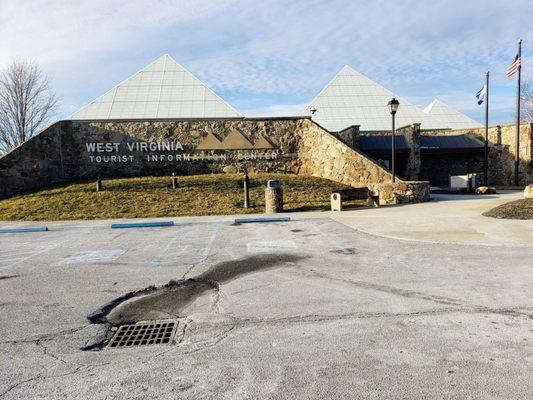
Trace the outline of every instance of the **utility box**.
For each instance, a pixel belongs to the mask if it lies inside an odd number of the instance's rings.
[[[458,175],[454,176],[450,176],[449,181],[449,189],[450,191],[463,190],[468,191],[470,188],[470,180],[468,175]]]
[[[283,192],[279,180],[269,180],[266,187],[265,192],[265,213],[270,214],[283,212]]]
[[[469,173],[465,175],[450,176],[449,181],[449,191],[459,190],[470,191],[474,191],[476,187],[482,185],[483,174],[475,173]]]

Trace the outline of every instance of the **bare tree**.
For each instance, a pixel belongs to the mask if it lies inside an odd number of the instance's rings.
[[[530,80],[526,78],[521,86],[521,119],[531,123],[533,123],[533,88],[530,84]]]
[[[48,81],[39,68],[34,62],[15,60],[6,68],[0,72],[0,153],[7,152],[32,137],[48,122],[57,109],[59,99],[50,91]]]

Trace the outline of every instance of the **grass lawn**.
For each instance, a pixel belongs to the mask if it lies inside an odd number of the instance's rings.
[[[503,204],[483,213],[484,216],[507,219],[533,219],[533,199],[522,199]]]
[[[243,204],[242,174],[211,174],[179,177],[179,188],[173,191],[170,177],[150,177],[111,179],[103,181],[104,192],[95,193],[95,181],[78,182],[63,186],[8,198],[0,201],[0,220],[58,220],[161,217],[200,215],[214,215],[264,212],[264,189],[268,179],[280,179],[284,192],[284,210],[289,211],[326,210],[330,208],[330,195],[332,189],[345,188],[345,186],[325,179],[289,174],[250,174],[250,196],[252,207],[246,209],[242,208]],[[350,205],[362,205],[360,201]]]

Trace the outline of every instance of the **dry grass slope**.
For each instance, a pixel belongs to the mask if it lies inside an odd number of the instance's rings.
[[[179,189],[172,190],[170,177],[145,177],[103,180],[104,192],[95,193],[95,181],[80,182],[0,200],[0,220],[61,220],[162,217],[201,215],[215,215],[264,212],[264,189],[268,179],[280,179],[284,190],[285,211],[329,210],[329,199],[332,189],[346,187],[328,180],[306,176],[283,174],[250,174],[251,187],[250,194],[252,208],[243,209],[242,174],[211,174],[179,177]]]

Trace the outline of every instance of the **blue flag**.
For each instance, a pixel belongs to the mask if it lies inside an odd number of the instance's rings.
[[[483,87],[483,88],[478,91],[476,95],[478,105],[480,105],[485,101],[487,89],[485,84]]]

